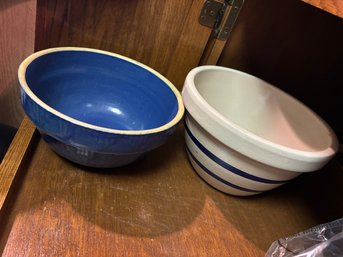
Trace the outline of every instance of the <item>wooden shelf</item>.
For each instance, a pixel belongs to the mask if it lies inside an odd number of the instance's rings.
[[[108,256],[114,254],[118,256],[254,256],[263,256],[273,241],[299,232],[314,226],[342,217],[341,198],[343,194],[343,160],[339,155],[320,171],[303,175],[276,190],[253,197],[235,197],[221,193],[204,182],[193,170],[186,156],[182,123],[167,143],[133,164],[122,168],[102,170],[88,168],[71,163],[55,154],[41,138],[32,124],[25,118],[0,166],[0,252],[2,256]],[[182,1],[185,7],[177,20],[172,10],[180,5],[179,1],[153,1],[162,9],[153,21],[150,14],[154,12],[155,5],[146,5],[138,1],[126,4],[124,10],[119,2],[108,0],[102,9],[79,0],[89,13],[99,12],[99,20],[79,12],[80,4],[52,0],[38,2],[38,11],[41,21],[37,31],[37,49],[59,45],[72,44],[108,49],[119,49],[121,53],[133,57],[140,56],[145,63],[161,70],[177,81],[180,89],[185,75],[179,74],[181,59],[184,72],[196,64],[210,33],[209,28],[193,26],[204,1]],[[245,17],[257,17],[250,31],[243,21],[236,39],[231,39],[231,50],[236,41],[241,50],[237,52],[238,59],[246,66],[253,65],[256,58],[242,58],[243,54],[259,53],[265,58],[264,53],[278,45],[281,50],[289,38],[272,41],[264,35],[275,34],[275,23],[265,20],[266,26],[261,26],[261,17],[268,17],[270,4],[275,2],[249,1],[253,15]],[[339,0],[302,0],[326,11],[343,18],[343,3]],[[124,18],[135,9],[135,19],[129,19],[124,27],[108,22],[106,17],[113,17],[112,11],[116,12],[118,23],[122,24],[121,13]],[[125,33],[138,30],[144,16],[151,26],[145,26],[143,31],[133,36]],[[160,20],[168,30],[160,31],[158,41],[148,41],[150,33],[153,37],[161,26]],[[92,23],[112,25],[107,29],[101,25],[102,30],[93,30]],[[256,32],[265,40],[257,41],[252,39]],[[190,58],[184,58],[193,47],[197,49]],[[264,46],[267,51],[256,51],[249,43],[261,50]],[[290,1],[290,6],[284,11],[292,10],[294,2]],[[288,29],[288,35],[294,35],[294,29]],[[296,32],[303,35],[301,26]],[[122,44],[129,38],[131,44]],[[162,47],[154,46],[159,41]],[[288,19],[282,19],[288,26]],[[175,41],[178,47],[175,54]],[[273,65],[271,71],[276,74]],[[171,31],[169,24],[174,24]],[[258,64],[266,70],[265,65]],[[249,35],[249,40],[243,37]],[[166,41],[169,47],[164,47]],[[256,12],[259,7],[262,11]]]
[[[25,120],[18,132],[17,138],[10,149],[20,149],[19,145],[31,145],[21,159],[11,154],[2,165],[6,168],[6,163],[17,163],[13,167],[19,167],[10,191],[0,213],[0,252],[5,256],[107,256],[114,253],[118,256],[203,256],[264,256],[265,252],[274,240],[297,233],[315,225],[342,217],[341,198],[343,191],[343,177],[342,166],[338,157],[327,165],[323,170],[301,176],[279,189],[254,197],[235,197],[218,192],[200,179],[189,164],[184,147],[183,126],[179,127],[167,144],[148,154],[142,159],[126,167],[115,169],[102,170],[86,168],[69,162],[55,154],[38,135],[34,136],[31,125]]]
[[[301,0],[316,7],[326,11],[341,18],[343,18],[343,1],[339,0]]]

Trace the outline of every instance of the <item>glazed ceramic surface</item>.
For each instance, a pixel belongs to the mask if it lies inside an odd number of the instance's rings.
[[[61,155],[71,160],[85,165],[99,167],[112,167],[128,164],[143,154],[163,144],[174,130],[183,115],[184,109],[180,94],[174,86],[161,75],[147,66],[125,57],[108,52],[93,49],[68,47],[48,49],[38,52],[30,56],[21,63],[19,70],[19,78],[22,96],[22,105],[27,115],[35,124],[47,142],[51,144],[52,148]]]
[[[293,172],[273,167],[254,160],[236,151],[222,143],[206,131],[187,113],[185,120],[185,133],[186,147],[189,159],[196,172],[208,183],[221,191],[234,195],[244,196],[257,194],[278,187],[301,174],[298,172]]]
[[[188,112],[186,120],[186,141],[191,162],[201,177],[214,186],[225,192],[241,195],[253,194],[265,191],[280,185],[303,172],[313,171],[319,169],[331,159],[337,150],[338,142],[331,128],[315,114],[300,102],[277,88],[257,78],[245,73],[223,67],[211,66],[203,66],[193,69],[187,76],[183,90],[183,98],[185,106]]]

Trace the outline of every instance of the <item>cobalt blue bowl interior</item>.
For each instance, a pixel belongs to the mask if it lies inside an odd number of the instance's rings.
[[[176,88],[164,77],[152,69],[126,57],[107,52],[84,48],[52,48],[35,53],[23,61],[18,72],[22,96],[22,105],[27,115],[35,124],[47,142],[51,144],[54,150],[63,156],[71,160],[85,165],[99,167],[111,167],[124,165],[136,159],[143,153],[159,146],[165,142],[183,115],[184,109],[180,95]]]

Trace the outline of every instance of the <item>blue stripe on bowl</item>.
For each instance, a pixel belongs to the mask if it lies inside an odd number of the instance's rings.
[[[232,166],[219,158],[215,155],[212,153],[200,143],[192,133],[185,122],[185,127],[187,132],[191,139],[204,154],[208,156],[208,157],[219,165],[231,172],[235,174],[243,177],[247,179],[253,180],[257,182],[265,183],[270,184],[281,184],[285,183],[290,180],[285,180],[281,181],[277,180],[272,180],[259,177],[252,175]]]
[[[186,146],[187,151],[190,157],[196,162],[199,167],[209,175],[222,183],[226,185],[241,191],[256,193],[261,193],[265,191],[260,191],[244,188],[240,186],[233,184],[225,180],[212,172],[208,169],[193,155],[188,147]]]

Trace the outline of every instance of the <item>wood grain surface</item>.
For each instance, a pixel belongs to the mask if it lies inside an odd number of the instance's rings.
[[[0,3],[0,82],[0,123],[6,124],[14,127],[18,127],[23,117],[23,112],[20,103],[20,98],[17,75],[18,66],[23,59],[34,51],[35,28],[36,6],[36,0],[1,0]]]
[[[247,72],[263,79],[282,89],[302,101],[332,126],[341,141],[343,141],[343,118],[339,114],[343,108],[342,98],[343,94],[343,19],[337,17],[297,0],[288,0],[282,1],[282,5],[272,0],[252,0],[246,1],[234,28],[231,36],[223,51],[218,64]]]
[[[93,0],[37,0],[37,9],[36,50],[59,46],[79,46],[96,48],[115,52],[133,58],[155,69],[167,77],[181,90],[187,72],[192,68],[197,66],[212,29],[199,25],[198,19],[204,0],[170,0],[166,1],[154,0],[127,1]]]
[[[33,142],[33,135],[35,131],[35,126],[26,118],[24,118],[20,126],[19,131],[15,136],[0,165],[0,212],[2,211],[6,198],[8,195],[15,178],[20,170],[21,164],[24,162],[30,146]]]
[[[192,169],[186,157],[183,135],[183,129],[181,125],[167,144],[148,154],[142,159],[126,167],[106,170],[92,169],[75,165],[56,155],[45,142],[40,141],[32,153],[32,159],[26,163],[21,179],[8,202],[10,203],[0,221],[0,252],[5,256],[222,256],[253,257],[262,256],[274,240],[302,231],[312,226],[342,217],[341,198],[343,191],[343,180],[342,163],[337,159],[331,162],[323,170],[301,176],[279,189],[254,197],[233,197],[217,191],[201,180]]]
[[[8,195],[0,212],[0,253],[4,256],[237,256],[262,256],[274,240],[302,231],[310,227],[342,217],[341,198],[343,194],[343,160],[339,155],[320,171],[303,175],[278,189],[255,197],[232,197],[215,190],[198,177],[187,160],[184,143],[182,124],[165,145],[149,153],[142,159],[126,167],[106,170],[92,169],[76,165],[56,155],[44,141],[40,140],[31,150],[24,151],[33,127],[27,123],[19,132],[3,162],[11,164],[6,168],[0,167],[0,172],[14,172],[17,165],[22,164],[20,172]],[[271,0],[247,0],[219,64],[242,69],[279,85],[284,89],[299,97],[324,114],[331,110],[337,112],[341,69],[341,33],[335,34],[342,29],[340,19],[297,1],[288,0],[282,5]],[[104,49],[127,55],[153,67],[168,77],[180,88],[183,74],[200,59],[202,46],[206,44],[209,31],[205,31],[198,43],[196,34],[192,35],[183,32],[193,30],[193,8],[200,8],[200,1],[124,1],[38,0],[37,50],[48,47],[64,45],[77,45]],[[178,71],[175,60],[183,61]],[[25,162],[15,161],[28,154]],[[175,8],[184,9],[175,17]],[[0,185],[8,185],[8,180],[2,179]],[[326,105],[323,110],[320,97]],[[336,119],[337,128],[341,121]],[[194,47],[194,52],[187,54]]]
[[[303,1],[314,6],[326,11],[339,17],[343,18],[343,1],[339,0],[301,0]]]

